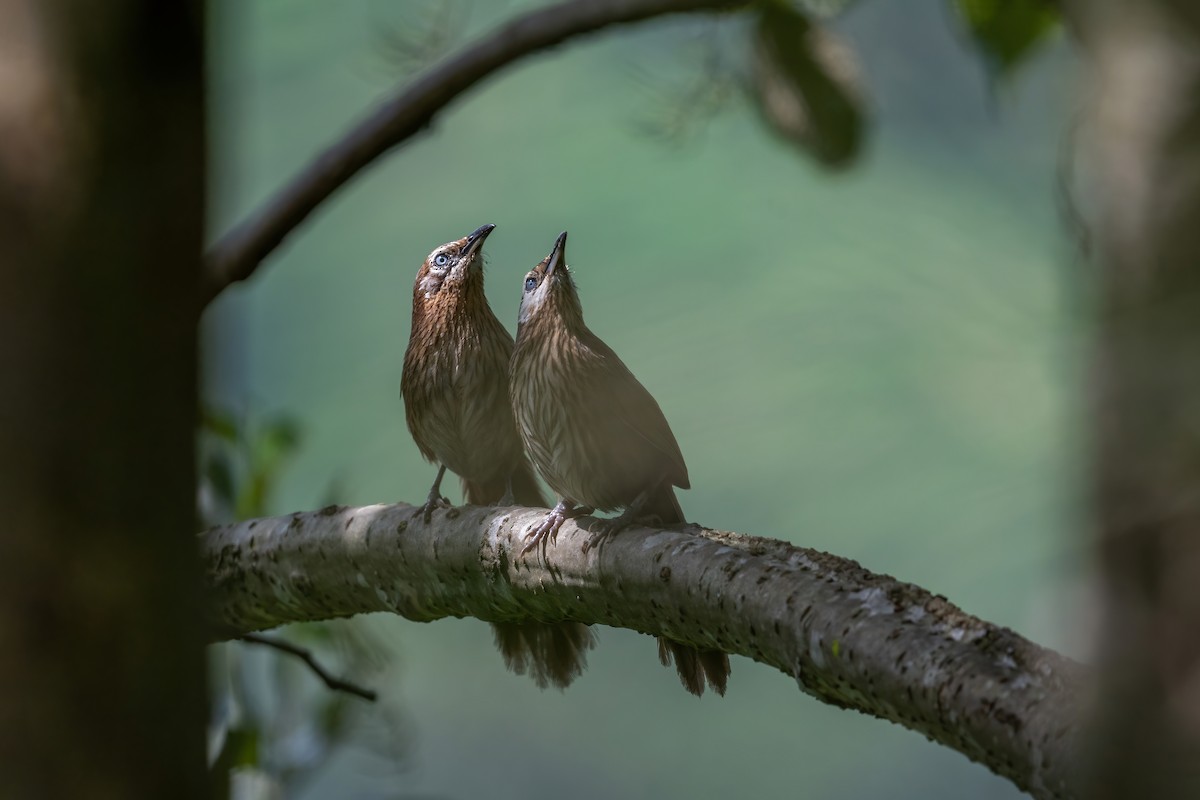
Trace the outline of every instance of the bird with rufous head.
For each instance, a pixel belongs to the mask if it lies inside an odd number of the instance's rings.
[[[509,398],[509,366],[514,340],[490,308],[484,291],[483,244],[496,226],[487,223],[463,238],[438,246],[425,258],[414,281],[410,338],[404,358],[401,387],[408,427],[422,455],[439,467],[426,501],[416,512],[428,525],[435,510],[450,503],[441,493],[441,483],[447,469],[460,476],[465,501],[469,504],[547,506],[518,435]],[[519,674],[529,673],[539,685],[564,688],[586,668],[586,652],[596,643],[589,626],[565,620],[557,623],[525,622],[492,622],[496,643],[508,667]]]

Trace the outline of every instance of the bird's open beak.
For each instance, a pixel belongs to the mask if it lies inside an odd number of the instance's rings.
[[[462,252],[462,257],[465,258],[472,255],[480,248],[487,237],[496,227],[494,224],[485,224],[477,229],[468,236]]]
[[[565,261],[565,244],[567,237],[567,232],[563,231],[558,237],[552,250],[549,256],[549,260],[546,271],[546,277],[552,276],[558,266]]]

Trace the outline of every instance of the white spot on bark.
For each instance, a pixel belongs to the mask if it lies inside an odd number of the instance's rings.
[[[802,567],[818,574],[822,573],[822,571],[813,560],[803,553],[797,552],[791,554],[788,560],[789,565],[796,567]]]
[[[876,588],[870,588],[857,591],[848,595],[849,599],[860,601],[870,617],[895,613],[895,606],[887,597],[886,593],[882,589]]]
[[[823,669],[826,665],[826,661],[822,650],[820,637],[815,631],[811,631],[809,637],[809,655],[810,659],[816,668]]]
[[[915,623],[923,619],[927,612],[920,606],[909,606],[904,615],[904,620]]]
[[[367,587],[368,583],[363,573],[356,573],[356,580],[359,585],[363,587]]]
[[[645,538],[642,546],[644,551],[645,550],[653,549],[670,536],[668,533],[655,533]]]

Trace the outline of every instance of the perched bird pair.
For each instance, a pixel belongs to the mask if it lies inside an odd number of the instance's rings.
[[[689,488],[687,469],[671,429],[656,402],[611,349],[585,326],[578,295],[565,261],[566,232],[559,236],[550,254],[525,276],[516,343],[489,307],[484,293],[482,244],[495,226],[486,224],[464,238],[437,247],[424,261],[414,283],[412,326],[401,379],[408,426],[423,456],[440,467],[421,513],[427,522],[434,508],[449,502],[440,494],[446,468],[460,476],[466,503],[546,507],[528,459],[559,497],[557,504],[527,535],[523,554],[554,541],[563,521],[596,510],[625,509],[615,520],[603,520],[587,547],[638,519],[651,517],[666,525],[686,522],[672,487]],[[588,626],[576,622],[544,623],[493,623],[496,642],[508,667],[519,674],[530,673],[539,686],[565,687],[586,667],[586,653],[596,642]],[[699,696],[707,684],[723,695],[729,671],[728,657],[720,651],[702,650],[660,636],[658,653],[664,666],[673,662],[686,689]]]

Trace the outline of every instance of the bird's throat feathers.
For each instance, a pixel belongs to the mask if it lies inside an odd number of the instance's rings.
[[[488,323],[487,317],[494,315],[488,304],[484,288],[481,268],[477,265],[461,280],[445,280],[435,289],[429,285],[424,274],[418,276],[413,295],[412,330],[428,340],[435,340],[446,336],[455,337],[470,336],[472,331]]]
[[[545,320],[547,325],[554,321],[572,330],[583,327],[583,316],[581,304],[572,277],[564,266],[549,276],[544,276],[535,289],[527,292],[522,299],[518,323],[520,327],[537,319]]]
[[[573,351],[587,350],[589,341],[595,337],[585,325],[577,296],[572,289],[569,293],[560,291],[544,298],[528,317],[518,321],[517,348],[525,347],[535,351],[545,349],[556,353],[566,349]]]

